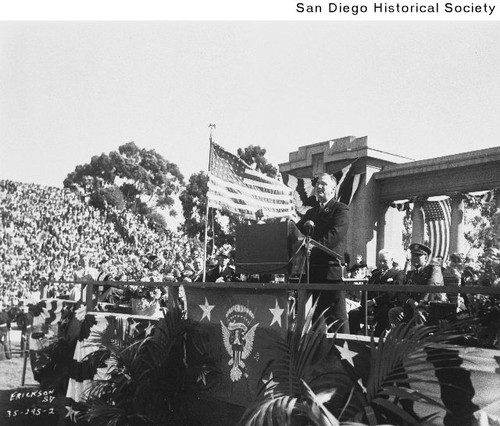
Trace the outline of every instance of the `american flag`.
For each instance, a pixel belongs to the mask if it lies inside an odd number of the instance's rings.
[[[209,207],[224,209],[248,219],[255,219],[257,210],[261,210],[266,218],[288,218],[293,216],[293,206],[291,190],[281,182],[254,170],[238,157],[227,152],[218,145],[212,142],[211,147],[211,157],[209,175],[208,203]]]
[[[303,216],[307,211],[318,203],[314,192],[316,183],[318,178],[298,178],[290,174],[282,173],[283,180],[293,191],[293,197],[296,212],[298,216]],[[350,204],[359,186],[361,180],[362,174],[356,174],[352,173],[352,167],[356,160],[332,174],[336,179],[338,183],[335,192],[335,198],[340,201],[348,205]]]
[[[424,215],[425,223],[426,223],[429,237],[429,244],[432,251],[431,256],[434,257],[441,257],[444,261],[447,257],[449,252],[450,234],[451,208],[449,199],[437,201],[428,201],[423,204]]]

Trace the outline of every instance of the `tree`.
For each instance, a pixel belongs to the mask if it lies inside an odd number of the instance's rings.
[[[197,237],[203,240],[205,222],[206,220],[206,214],[208,183],[209,177],[205,172],[201,171],[191,175],[189,179],[189,182],[179,197],[181,201],[185,220],[183,226],[184,232],[190,237],[195,238]]]
[[[497,212],[497,209],[494,201],[490,202],[484,202],[473,197],[467,197],[465,200],[467,216],[466,221],[470,226],[470,230],[465,233],[465,238],[472,248],[477,249],[486,249],[492,247],[497,247],[497,244],[495,228],[495,216]]]
[[[268,161],[265,157],[266,152],[267,152],[265,148],[262,148],[258,145],[250,145],[244,149],[240,148],[237,151],[238,156],[250,166],[256,170],[270,177],[275,178],[278,173],[278,169],[270,163]]]
[[[191,238],[195,238],[200,241],[204,241],[208,185],[209,178],[206,172],[201,171],[190,176],[189,182],[179,197],[181,201],[183,210],[184,220],[182,227],[183,231]],[[234,228],[233,223],[239,223],[235,216],[228,213],[212,210],[209,214],[208,223],[210,236],[215,235],[215,245],[219,247],[226,243],[234,244]],[[209,250],[212,250],[210,245]]]
[[[479,198],[469,197],[465,198],[467,211],[466,223],[469,225],[469,230],[465,233],[465,237],[471,248],[477,252],[477,260],[480,266],[480,270],[479,283],[483,285],[497,285],[500,281],[500,232],[500,208],[498,208],[496,200],[500,195],[500,190],[495,190],[495,200],[485,202]]]
[[[73,172],[69,173],[64,182],[64,187],[70,188],[76,186],[82,188],[84,192],[94,198],[103,189],[113,188],[121,192],[127,208],[139,214],[149,215],[159,208],[170,209],[174,203],[174,196],[179,192],[184,180],[177,165],[168,161],[155,151],[140,148],[132,141],[119,147],[118,151],[113,151],[108,154],[103,153],[99,156],[94,156],[88,164],[78,165]],[[118,200],[119,196],[115,193],[113,197]]]

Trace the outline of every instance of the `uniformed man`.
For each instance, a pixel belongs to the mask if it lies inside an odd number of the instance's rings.
[[[410,246],[412,270],[408,271],[404,280],[404,285],[435,286],[444,286],[444,281],[441,266],[428,262],[431,254],[431,249],[426,245],[418,243],[412,243]],[[393,327],[400,322],[406,322],[413,318],[417,324],[424,324],[427,316],[425,308],[430,301],[446,301],[446,294],[442,293],[410,293],[404,306],[392,308],[389,312],[389,319]]]

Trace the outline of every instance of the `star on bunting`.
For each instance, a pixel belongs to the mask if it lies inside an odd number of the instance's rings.
[[[79,411],[75,410],[70,406],[66,406],[68,412],[65,417],[69,417],[72,422],[76,422],[76,418],[79,413]]]
[[[151,334],[153,329],[154,329],[155,325],[153,322],[149,322],[149,323],[145,330],[145,335],[148,336]]]
[[[132,319],[131,318],[130,327],[130,332],[129,332],[131,336],[134,336],[137,332],[138,331],[137,328],[139,324],[139,323]]]
[[[206,377],[209,372],[209,370],[208,369],[204,367],[200,372],[197,378],[197,383],[201,381],[201,383],[202,381],[205,387],[206,385]]]
[[[283,314],[284,309],[279,307],[279,305],[277,300],[276,298],[275,306],[273,309],[269,308],[273,316],[270,326],[271,326],[276,322],[281,327],[282,325],[281,318],[282,312]]]
[[[200,320],[200,322],[205,318],[207,318],[208,321],[211,321],[211,310],[216,306],[214,305],[209,305],[207,298],[205,296],[205,304],[203,305],[199,305],[203,312],[203,314]]]
[[[348,347],[348,342],[346,341],[345,340],[343,346],[340,346],[336,345],[336,346],[340,353],[343,359],[347,360],[354,368],[354,363],[353,359],[357,354],[357,352],[353,351],[351,351]]]

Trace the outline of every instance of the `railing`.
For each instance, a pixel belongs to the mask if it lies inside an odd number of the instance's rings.
[[[219,283],[207,282],[151,282],[109,281],[54,281],[50,283],[66,283],[81,284],[83,297],[83,286],[86,286],[86,311],[94,311],[97,303],[94,297],[94,286],[116,286],[169,287],[169,304],[178,300],[178,290],[180,286],[197,288],[258,289],[263,291],[281,289],[296,292],[296,310],[295,314],[297,324],[302,324],[304,320],[308,292],[312,290],[327,291],[361,291],[364,299],[363,305],[365,310],[364,321],[366,335],[368,328],[367,296],[368,292],[411,293],[445,293],[449,295],[468,294],[500,295],[500,287],[468,286],[459,286],[459,279],[447,277],[444,286],[401,285],[381,284],[367,284],[367,279],[345,279],[330,283],[323,284],[315,283],[306,284],[300,283],[268,283],[246,282],[223,282]],[[45,290],[41,288],[42,295]]]

